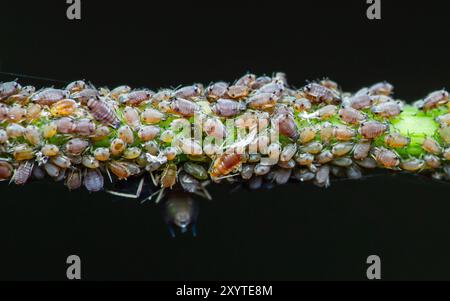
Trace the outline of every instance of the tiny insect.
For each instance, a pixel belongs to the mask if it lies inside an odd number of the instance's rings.
[[[439,90],[431,93],[424,99],[424,102],[422,108],[425,112],[426,111],[436,108],[440,105],[446,104],[449,100],[449,94],[447,91],[443,90]]]
[[[90,99],[94,99],[99,100],[100,98],[99,92],[95,89],[91,88],[87,88],[75,93],[69,97],[78,103],[84,105],[86,105],[89,101]]]
[[[177,178],[177,166],[174,164],[168,164],[164,170],[161,177],[161,187],[164,188],[171,188],[175,185]]]
[[[2,181],[10,179],[12,177],[14,169],[10,163],[4,161],[0,161],[0,181]]]
[[[249,87],[248,86],[240,85],[233,85],[228,87],[226,92],[225,95],[226,98],[235,99],[237,100],[240,99],[247,97],[250,91]]]
[[[225,99],[221,98],[223,99],[218,99],[216,103],[211,108],[214,113],[215,114],[221,117],[232,117],[237,115],[244,107],[240,102],[233,101],[228,99]]]
[[[355,160],[363,160],[367,158],[369,156],[371,148],[371,142],[369,141],[359,141],[355,146],[353,152],[353,156]]]
[[[359,131],[362,136],[367,139],[372,139],[377,138],[383,135],[388,129],[387,125],[376,121],[369,121],[361,124]]]
[[[223,82],[217,82],[208,86],[205,92],[205,96],[207,97],[208,101],[212,102],[216,101],[216,100],[224,97],[227,92],[227,90],[229,86],[227,83]]]
[[[155,93],[149,90],[144,89],[142,90],[137,90],[126,94],[122,94],[119,98],[119,102],[126,105],[133,106],[140,106],[141,104],[150,100],[154,94]]]
[[[179,115],[185,117],[190,117],[194,116],[194,114],[200,110],[200,109],[199,105],[192,101],[181,98],[174,98],[170,103],[168,109],[168,113],[173,113],[171,114]]]
[[[410,143],[410,138],[404,136],[398,133],[391,133],[393,134],[386,135],[384,140],[386,145],[390,147],[397,148],[402,148],[408,146]]]
[[[405,170],[407,171],[414,172],[421,170],[424,167],[425,163],[423,160],[415,158],[409,158],[411,159],[404,160],[400,163],[400,167]]]
[[[334,127],[334,137],[339,141],[349,141],[354,139],[356,135],[356,131],[353,129],[347,126],[343,125],[338,125]]]
[[[104,185],[104,178],[99,169],[85,169],[84,180],[83,178],[83,183],[86,189],[90,192],[97,192],[103,189]]]
[[[379,164],[386,168],[393,168],[397,167],[400,163],[400,159],[396,153],[390,150],[383,148],[375,148],[374,151],[374,157]]]
[[[339,116],[343,122],[350,124],[358,124],[367,119],[367,116],[363,113],[351,107],[346,107],[348,108],[343,108],[339,110]]]
[[[367,109],[371,107],[372,105],[372,99],[366,94],[359,94],[352,96],[349,100],[349,106],[354,109],[359,110]]]
[[[225,153],[217,158],[214,162],[212,168],[210,172],[210,174],[213,178],[217,178],[228,175],[229,174],[235,169],[241,165],[243,157],[242,154],[239,154],[234,152],[230,154],[226,153]]]
[[[68,91],[64,90],[51,88],[47,88],[32,95],[30,99],[31,101],[40,105],[46,106],[50,106],[59,101],[70,97]]]
[[[385,81],[384,82],[380,82],[375,84],[370,87],[369,87],[368,91],[370,95],[384,95],[388,96],[392,94],[394,89],[393,85]]]
[[[247,106],[252,109],[259,110],[264,110],[272,108],[276,105],[278,97],[273,93],[262,93],[250,97],[247,101]]]
[[[0,83],[0,101],[3,101],[7,99],[11,96],[20,92],[21,88],[21,85],[15,81],[10,81],[12,82],[8,82]]]
[[[442,152],[442,150],[438,142],[435,140],[431,138],[425,138],[422,144],[422,148],[426,151],[432,154],[436,155],[440,155]]]
[[[401,106],[396,102],[391,101],[383,103],[373,106],[371,110],[374,114],[387,118],[394,117],[398,115],[402,112]]]
[[[188,86],[182,87],[174,91],[173,96],[177,98],[180,98],[190,100],[195,100],[202,96],[203,92],[203,86],[199,84],[196,84]]]
[[[303,91],[308,99],[312,102],[315,103],[338,104],[341,102],[340,96],[335,91],[316,83],[310,83],[304,87]]]
[[[24,185],[30,179],[34,165],[35,164],[31,161],[25,161],[21,163],[20,163],[17,169],[14,174],[13,179],[16,185]]]
[[[91,113],[96,120],[104,124],[114,126],[112,127],[117,127],[120,122],[114,110],[107,102],[93,98],[92,98],[88,101],[87,105]]]

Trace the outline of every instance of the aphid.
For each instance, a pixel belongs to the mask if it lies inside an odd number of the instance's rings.
[[[110,91],[109,96],[111,98],[114,100],[118,101],[120,96],[127,93],[131,92],[131,87],[127,85],[123,85],[119,86]]]
[[[149,108],[148,108],[144,110],[141,115],[142,121],[147,124],[154,124],[158,123],[164,119],[165,118],[165,114],[164,114],[159,111],[155,109]]]
[[[124,119],[127,124],[134,129],[135,129],[139,128],[140,124],[140,118],[139,113],[136,108],[130,107],[128,106],[124,108],[123,113]]]
[[[386,145],[393,148],[402,148],[408,146],[410,143],[410,138],[404,136],[398,133],[393,133],[385,136],[384,140]]]
[[[165,143],[171,143],[175,136],[175,135],[174,131],[169,129],[170,130],[165,130],[165,131],[161,133],[160,138],[161,141]]]
[[[383,135],[388,129],[387,125],[376,121],[369,121],[362,123],[360,128],[359,131],[362,136],[367,139],[374,139],[379,137]]]
[[[95,157],[88,155],[82,157],[82,162],[81,162],[84,167],[91,169],[95,169],[99,167],[99,162]]]
[[[274,179],[275,183],[279,185],[283,185],[287,183],[291,177],[292,171],[291,169],[281,168],[280,168],[274,171]]]
[[[355,161],[358,165],[364,168],[369,169],[373,169],[377,167],[377,165],[378,165],[376,160],[370,157],[363,158],[365,159]]]
[[[173,97],[185,99],[190,100],[195,100],[199,97],[202,96],[203,90],[202,85],[198,84],[182,87],[174,91],[173,96]]]
[[[397,167],[400,163],[400,159],[396,153],[390,150],[383,148],[375,148],[373,152],[374,153],[374,157],[378,163],[382,166],[386,168],[393,168]]]
[[[65,99],[69,97],[69,95],[68,91],[64,90],[51,88],[47,88],[32,95],[30,99],[33,102],[43,106],[50,106],[59,101]]]
[[[59,150],[58,146],[57,146],[53,144],[45,144],[41,149],[42,154],[45,156],[51,157],[55,156],[59,154]]]
[[[99,141],[105,139],[109,136],[111,132],[109,127],[101,125],[97,127],[96,128],[94,134],[89,138],[94,141]]]
[[[441,167],[441,162],[439,158],[439,157],[436,156],[431,154],[428,154],[423,157],[423,158],[425,162],[426,166],[427,166],[432,169],[437,169]]]
[[[203,129],[206,134],[211,137],[213,137],[218,140],[224,139],[226,136],[226,130],[225,126],[219,118],[218,118],[210,117],[212,118],[207,118],[203,123]]]
[[[353,163],[352,159],[348,157],[340,157],[333,159],[332,164],[336,166],[343,167],[348,167],[352,165]]]
[[[104,185],[104,178],[99,169],[86,169],[83,181],[83,183],[86,189],[90,192],[97,192],[103,189]]]
[[[368,91],[370,95],[384,95],[388,96],[392,94],[394,89],[393,85],[385,81],[384,82],[380,82],[375,84],[370,87],[369,87]]]
[[[384,95],[371,95],[369,96],[372,102],[372,106],[376,106],[387,103],[395,103],[395,101],[392,97]]]
[[[350,107],[357,110],[361,110],[370,108],[372,105],[372,99],[366,94],[358,94],[360,95],[355,95],[350,98],[349,101],[349,107]]]
[[[326,106],[319,109],[311,115],[322,120],[328,119],[334,116],[337,112],[337,106],[333,105],[326,105]]]
[[[341,125],[337,125],[334,129],[334,137],[339,141],[349,141],[355,138],[356,134],[356,131],[353,129],[347,126]]]
[[[110,153],[109,149],[104,147],[101,147],[94,150],[93,154],[96,160],[103,162],[104,162],[108,161],[110,157]]]
[[[44,170],[43,166],[37,166],[35,165],[32,172],[32,177],[37,180],[41,180],[45,178],[46,174],[45,170]]]
[[[424,160],[419,159],[415,158],[409,158],[411,159],[402,160],[401,164],[400,162],[400,167],[405,170],[407,171],[414,172],[421,170],[424,166],[425,164]]]
[[[382,103],[372,107],[371,110],[374,114],[387,118],[394,117],[398,115],[402,112],[401,106],[396,102],[391,101],[389,102]]]
[[[226,98],[237,99],[235,100],[241,99],[247,97],[250,91],[249,87],[248,86],[240,85],[233,85],[228,87],[226,92],[225,95]]]
[[[285,90],[284,84],[280,82],[272,82],[263,86],[255,92],[258,94],[271,94],[275,96],[276,96],[277,99],[282,95]]]
[[[50,177],[55,178],[59,177],[62,171],[59,167],[49,162],[48,162],[43,165],[45,171]]]
[[[112,127],[117,127],[120,122],[113,108],[106,102],[102,100],[92,98],[88,101],[87,105],[91,113],[96,120],[104,124],[114,126]]]
[[[256,79],[256,75],[248,73],[249,74],[246,74],[240,78],[235,82],[235,85],[240,86],[244,86],[251,87],[253,83],[254,83]]]
[[[255,167],[255,165],[251,164],[243,164],[242,166],[241,175],[242,179],[247,180],[249,180],[253,175]]]
[[[53,116],[67,116],[72,115],[75,111],[77,107],[77,105],[75,101],[71,99],[64,99],[59,101],[52,105],[50,111]]]
[[[140,148],[136,147],[131,147],[124,150],[123,157],[124,159],[133,160],[139,157],[141,154],[142,153]]]
[[[44,138],[47,139],[54,137],[57,134],[58,126],[57,122],[51,122],[42,126],[42,133]]]
[[[238,114],[244,107],[241,103],[227,99],[220,98],[222,99],[218,99],[216,103],[211,108],[214,113],[215,114],[221,117],[232,117]]]
[[[348,108],[343,108],[339,110],[339,115],[342,121],[349,124],[358,124],[367,119],[367,116],[363,113],[351,107],[346,107]]]
[[[81,154],[86,150],[89,145],[89,142],[86,140],[78,138],[73,138],[66,143],[65,148],[66,153],[71,155],[76,156]]]
[[[314,161],[314,155],[307,153],[297,153],[294,159],[299,165],[304,166],[310,166]]]
[[[78,169],[74,169],[70,171],[69,174],[66,179],[65,184],[69,190],[75,190],[80,188],[82,184],[82,175],[80,170]]]
[[[436,91],[429,94],[424,100],[422,108],[425,111],[427,111],[435,108],[441,105],[446,104],[449,100],[449,94],[448,92],[444,90],[439,90],[441,91]]]
[[[34,146],[36,146],[40,144],[42,140],[41,138],[41,134],[38,127],[33,125],[30,125],[26,127],[24,131],[24,137],[28,142]]]
[[[279,134],[283,135],[293,140],[297,140],[299,135],[298,132],[298,128],[296,123],[295,122],[293,114],[289,111],[284,110],[277,112],[272,118],[272,123],[274,128],[276,128],[279,132]]]
[[[329,150],[324,150],[316,156],[316,159],[317,163],[321,164],[325,164],[331,162],[334,158],[334,157],[333,153]]]
[[[141,141],[146,142],[155,139],[160,132],[160,128],[157,126],[144,126],[140,128],[138,132],[138,136]]]
[[[12,103],[20,104],[24,105],[28,103],[29,101],[30,96],[34,93],[35,93],[35,87],[33,86],[24,86],[26,87],[22,87],[19,93],[12,95],[7,99],[7,102]]]
[[[88,85],[87,85],[85,81],[81,80],[77,80],[68,84],[65,89],[66,90],[70,92],[70,94],[73,94],[81,91],[87,88]]]
[[[119,138],[115,138],[111,143],[110,150],[112,155],[114,156],[118,156],[122,154],[126,147],[126,143],[121,139]]]
[[[13,123],[8,125],[6,129],[7,135],[9,138],[17,138],[22,137],[25,131],[25,129],[22,125]]]
[[[346,155],[351,152],[354,147],[354,144],[350,142],[341,142],[343,143],[338,143],[335,145],[333,147],[331,151],[334,156],[340,157]]]
[[[122,94],[119,98],[119,102],[126,105],[131,106],[139,106],[143,103],[149,101],[152,97],[154,93],[154,92],[144,89],[142,90],[137,90],[126,94]]]
[[[72,164],[70,158],[66,156],[62,155],[58,155],[58,156],[52,158],[51,161],[53,164],[63,169],[67,169],[67,168],[71,167]]]
[[[289,144],[284,147],[280,155],[280,161],[286,162],[292,159],[296,153],[297,151],[297,145],[292,143],[293,144]]]
[[[443,115],[437,117],[436,120],[439,124],[440,122],[441,127],[443,127],[450,126],[450,113]]]
[[[42,108],[40,105],[36,104],[30,104],[27,109],[26,112],[26,119],[28,122],[32,122],[37,119],[41,117]],[[1,120],[1,116],[0,117],[0,122]],[[0,114],[1,115],[1,112]]]
[[[302,153],[303,152],[309,153],[314,155],[318,154],[322,151],[323,147],[323,146],[320,142],[316,141],[314,141],[300,147],[299,149]]]
[[[34,153],[32,149],[26,144],[20,144],[16,146],[15,146],[13,150],[13,155],[16,161],[21,161],[30,160],[34,158]]]
[[[266,175],[270,172],[272,167],[268,165],[258,164],[257,164],[254,169],[254,172],[256,176],[262,176]]]
[[[177,166],[174,164],[168,164],[164,170],[161,177],[161,187],[164,188],[171,188],[175,185],[177,178]]]
[[[320,127],[319,132],[321,141],[326,144],[327,143],[329,143],[334,137],[335,130],[334,126],[330,123],[328,122],[324,122]]]
[[[75,126],[74,120],[68,117],[63,117],[57,120],[56,119],[57,132],[61,133],[62,134],[66,134],[73,133]]]
[[[439,133],[442,139],[447,145],[450,144],[450,126],[446,126],[439,129]]]
[[[195,140],[183,138],[179,140],[180,144],[179,146],[184,154],[197,156],[195,155],[200,155],[204,152],[203,151],[201,144]]]
[[[440,155],[442,152],[442,150],[438,142],[435,140],[431,138],[425,138],[422,144],[422,148],[426,151],[432,154],[436,155]]]
[[[74,100],[77,103],[84,105],[88,104],[88,103],[91,99],[98,100],[100,99],[100,95],[99,91],[93,88],[87,88],[71,95],[70,98]]]
[[[293,108],[298,112],[307,112],[311,110],[312,106],[311,102],[307,99],[306,98],[302,98],[300,99],[296,99],[293,104]]]
[[[315,103],[338,104],[342,101],[341,100],[337,92],[321,85],[316,83],[310,83],[304,87],[303,91],[305,94],[306,98],[308,98],[311,102]]]
[[[218,99],[224,97],[226,93],[229,86],[227,83],[223,82],[217,82],[208,86],[205,92],[205,95],[210,102],[216,101]]]
[[[16,185],[24,185],[30,178],[31,177],[34,164],[32,161],[25,161],[20,163],[16,170],[14,174],[13,179]]]
[[[282,168],[283,169],[293,169],[296,165],[296,161],[292,159],[291,160],[285,161],[280,161],[278,162],[278,166]]]
[[[201,165],[191,162],[187,161],[189,162],[187,162],[183,164],[183,170],[195,178],[202,181],[208,179],[208,173],[206,169]]]
[[[319,187],[325,187],[325,188],[329,187],[330,183],[330,167],[327,165],[323,165],[325,166],[321,166],[317,171],[315,179],[315,184]]]
[[[159,147],[157,143],[154,141],[149,141],[145,143],[144,144],[143,146],[147,153],[154,156],[158,155],[159,151]]]
[[[176,157],[179,153],[179,150],[175,147],[168,147],[163,150],[163,154],[164,154],[168,161],[172,161],[176,159]]]
[[[302,168],[303,169],[298,169],[294,171],[294,178],[301,182],[305,182],[312,181],[314,178],[315,180],[316,175],[315,173],[310,171],[310,170]]]
[[[371,148],[371,142],[369,141],[363,140],[365,141],[361,141],[356,144],[353,151],[353,158],[356,160],[362,160],[366,159],[369,155]]]
[[[21,85],[15,81],[9,81],[11,82],[6,82],[0,83],[0,101],[3,101],[7,99],[11,96],[20,92],[21,89]]]
[[[357,165],[353,164],[346,169],[346,174],[348,178],[353,180],[357,180],[362,178],[362,172],[360,168]]]
[[[10,179],[13,173],[13,169],[14,170],[11,164],[5,161],[0,161],[0,181],[2,181]]]
[[[190,197],[186,194],[174,193],[172,192],[168,197],[167,201],[164,204],[164,218],[166,223],[169,227],[170,232],[173,237],[175,236],[175,232],[172,228],[172,224],[180,228],[181,233],[185,233],[192,224],[194,237],[196,234],[194,226],[197,220],[198,216],[198,206],[196,202]]]
[[[264,110],[272,108],[276,105],[278,98],[274,93],[261,93],[250,97],[247,101],[247,106],[252,109],[257,110]]]
[[[117,132],[119,138],[123,141],[128,144],[133,144],[134,142],[134,134],[130,127],[126,125],[124,125],[120,127]]]
[[[232,153],[225,153],[218,157],[214,162],[212,168],[210,172],[211,177],[216,178],[227,175],[240,166],[242,162],[243,157],[242,154],[239,154],[234,152]]]
[[[315,139],[317,131],[315,127],[309,126],[310,127],[305,127],[300,129],[299,139],[298,139],[300,143],[305,144]]]
[[[0,144],[3,144],[7,142],[8,140],[8,135],[6,131],[2,129],[0,129]]]
[[[95,128],[96,128],[95,124],[92,120],[85,118],[81,119],[79,119],[75,124],[72,131],[76,134],[80,136],[84,136],[85,137],[93,135],[95,132]]]
[[[271,143],[268,147],[267,153],[269,161],[269,162],[266,164],[273,165],[277,164],[280,158],[281,152],[282,151],[281,146],[278,142],[273,142],[275,143]]]
[[[162,90],[154,94],[151,100],[153,106],[156,106],[162,102],[164,102],[168,101],[172,98],[173,92],[172,90],[166,89],[164,90]]]
[[[265,85],[271,82],[272,80],[272,78],[268,76],[259,76],[261,77],[257,77],[255,80],[251,85],[251,89],[255,90],[259,89]]]
[[[8,111],[8,121],[11,122],[15,123],[19,123],[26,119],[27,113],[26,109],[18,105],[13,105],[15,106],[10,107]]]
[[[185,117],[190,117],[194,116],[194,114],[200,110],[200,109],[199,105],[192,101],[181,98],[175,98],[170,102],[169,109],[169,113],[175,114],[178,115]]]

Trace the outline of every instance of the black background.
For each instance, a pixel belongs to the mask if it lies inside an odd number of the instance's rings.
[[[307,185],[293,184],[266,191],[229,193],[230,187],[213,188],[215,201],[201,203],[197,238],[186,235],[171,239],[155,204],[116,199],[102,193],[91,195],[83,191],[68,193],[62,185],[50,183],[32,183],[22,187],[1,183],[0,190],[0,280],[65,280],[66,256],[77,253],[82,259],[82,277],[87,280],[309,280],[366,279],[366,257],[374,253],[382,258],[382,275],[384,279],[450,279],[450,230],[448,185],[412,176],[394,176],[336,183],[326,190]],[[350,1],[284,1],[216,1],[202,2],[160,1],[82,1],[82,21],[67,21],[65,1],[4,1],[0,9],[0,71],[58,80],[35,79],[3,74],[2,80],[18,78],[25,84],[62,86],[70,80],[85,78],[100,86],[126,84],[154,89],[196,82],[231,81],[248,71],[258,74],[285,71],[291,84],[301,86],[306,81],[327,76],[337,81],[349,92],[382,79],[394,84],[398,98],[416,100],[431,91],[450,85],[449,11],[444,1],[411,2],[382,0],[382,20],[369,21],[366,17],[367,5],[364,0]]]

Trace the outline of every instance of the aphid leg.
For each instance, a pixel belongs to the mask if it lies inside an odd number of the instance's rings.
[[[139,183],[136,193],[134,194],[123,193],[109,190],[105,190],[105,192],[107,192],[109,194],[121,197],[126,198],[136,199],[139,198],[142,192],[144,181],[144,177],[142,177]]]

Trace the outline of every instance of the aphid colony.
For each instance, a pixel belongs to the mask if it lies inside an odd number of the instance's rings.
[[[156,91],[120,86],[114,89],[98,88],[84,81],[74,81],[63,89],[23,86],[15,81],[0,83],[0,180],[9,180],[21,186],[32,178],[41,179],[47,176],[57,181],[63,181],[71,191],[83,186],[91,192],[101,191],[107,182],[149,174],[155,186],[159,188],[157,202],[162,198],[164,189],[176,189],[210,198],[205,186],[211,182],[245,182],[250,189],[285,184],[291,180],[310,181],[321,187],[328,187],[331,177],[359,179],[365,170],[383,168],[395,171],[423,172],[439,179],[450,179],[450,111],[449,94],[444,90],[434,92],[412,106],[393,98],[393,86],[385,81],[351,94],[343,92],[336,83],[328,79],[312,82],[299,89],[288,86],[284,73],[278,73],[271,77],[247,74],[232,83],[220,82],[212,83],[205,87],[200,84]],[[179,194],[166,204],[169,221],[184,229],[196,215],[192,199],[181,202]],[[406,110],[414,111],[414,115],[430,119],[437,129],[431,133],[417,133],[416,125],[404,131],[396,129],[396,124],[409,116],[401,113]],[[183,128],[192,134],[195,127],[194,116],[201,116],[200,140],[179,136]],[[257,134],[240,137],[225,126],[231,119],[238,129],[258,129]],[[222,143],[229,137],[235,138],[235,143]],[[126,197],[130,195],[111,191],[111,193]],[[142,181],[139,186],[138,197],[142,188]],[[275,132],[278,139],[272,139]]]

